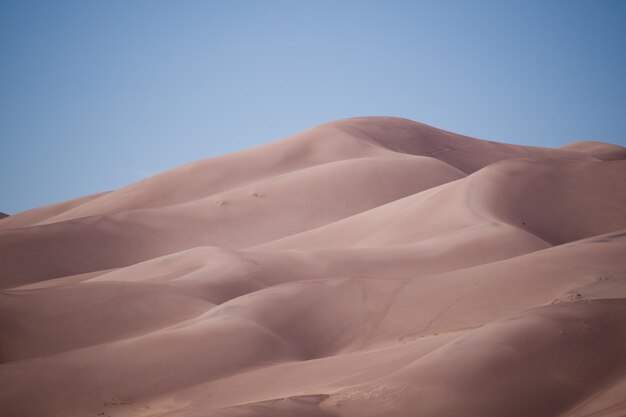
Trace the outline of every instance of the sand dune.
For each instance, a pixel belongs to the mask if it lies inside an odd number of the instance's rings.
[[[29,226],[53,217],[58,214],[80,205],[88,201],[103,195],[107,193],[98,193],[86,196],[60,203],[41,207],[19,213],[3,220],[0,224],[0,230],[14,228]]]
[[[578,152],[587,154],[601,160],[621,160],[626,158],[626,151],[623,147],[616,145],[606,143],[590,141],[584,141],[580,142],[573,142],[562,147],[559,149]]]
[[[521,416],[610,417],[626,414],[626,173],[625,148],[597,142],[577,142],[558,149],[524,147],[469,138],[403,119],[374,117],[338,120],[257,148],[194,162],[119,189],[21,213],[0,220],[0,349],[0,414],[15,416],[355,416]]]

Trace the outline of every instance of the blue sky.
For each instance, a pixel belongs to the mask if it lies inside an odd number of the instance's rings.
[[[252,1],[0,1],[0,211],[11,213],[95,192],[114,189],[179,164],[264,143],[329,120],[362,115],[388,115],[404,117],[470,136],[506,142],[553,147],[577,140],[600,140],[626,145],[626,2],[617,0],[561,1],[346,1]]]

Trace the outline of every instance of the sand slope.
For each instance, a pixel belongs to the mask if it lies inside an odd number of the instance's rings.
[[[594,142],[577,142],[559,149],[533,148],[473,139],[403,119],[372,117],[331,122],[267,145],[178,167],[124,188],[37,209],[0,219],[0,382],[0,413],[13,416],[355,416],[534,416],[620,416],[626,413],[626,152],[619,146]]]

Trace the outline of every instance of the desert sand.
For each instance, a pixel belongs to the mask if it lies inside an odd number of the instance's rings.
[[[334,121],[259,147],[193,162],[118,189],[20,213],[0,219],[0,415],[13,416],[411,417],[624,417],[626,408],[626,148],[602,142],[575,142],[557,149],[511,145],[462,136],[405,119],[386,117],[366,117]]]

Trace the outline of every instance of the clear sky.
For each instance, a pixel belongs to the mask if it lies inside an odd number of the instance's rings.
[[[218,1],[58,1],[0,0],[0,210],[11,213],[95,192],[114,189],[179,164],[264,143],[329,120],[362,115],[388,115],[408,118],[466,135],[505,142],[555,147],[576,140],[598,140],[626,144],[626,0],[454,1],[230,0]]]

